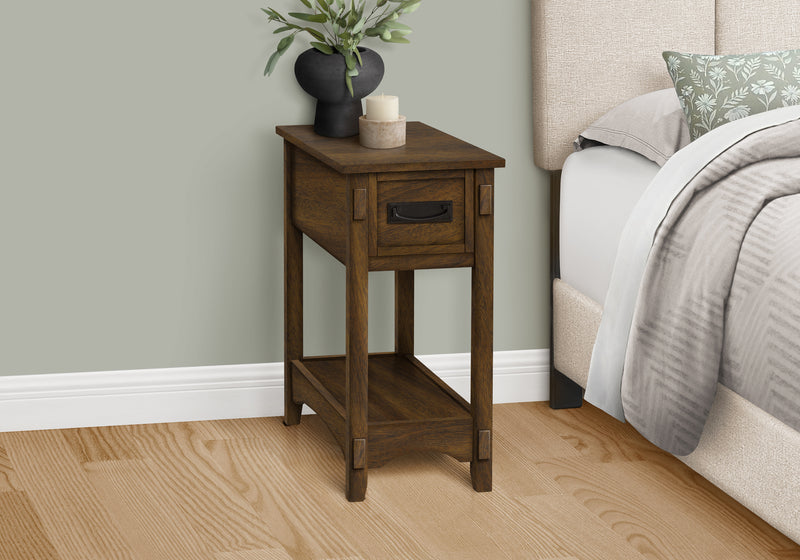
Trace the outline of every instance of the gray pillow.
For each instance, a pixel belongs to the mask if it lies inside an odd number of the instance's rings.
[[[635,97],[610,110],[589,126],[575,141],[575,147],[577,151],[599,144],[622,147],[641,154],[661,166],[677,151],[687,145],[690,141],[689,128],[674,88],[668,88]]]
[[[775,51],[743,55],[698,55],[667,51],[662,54],[687,118],[692,140],[725,123],[751,115],[786,106],[800,104],[800,49],[785,51]]]

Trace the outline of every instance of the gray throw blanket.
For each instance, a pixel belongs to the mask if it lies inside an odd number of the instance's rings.
[[[626,419],[653,443],[677,455],[687,455],[697,447],[720,377],[732,389],[800,431],[800,203],[800,120],[759,130],[737,142],[705,166],[676,196],[657,232],[646,266],[632,321],[622,380],[622,402]]]

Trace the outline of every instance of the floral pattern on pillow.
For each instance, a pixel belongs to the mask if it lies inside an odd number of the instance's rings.
[[[663,56],[688,122],[690,134],[692,140],[723,124],[755,114],[782,107],[800,104],[800,49],[785,51],[777,51],[743,55],[699,55],[665,51]]]

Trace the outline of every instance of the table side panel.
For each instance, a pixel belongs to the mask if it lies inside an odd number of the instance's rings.
[[[346,243],[348,216],[346,193],[347,177],[339,173],[300,150],[295,150],[292,169],[293,185],[293,219],[295,226],[343,263],[346,257]]]

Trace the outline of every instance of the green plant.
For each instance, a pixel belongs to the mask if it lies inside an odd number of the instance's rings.
[[[302,4],[313,12],[289,12],[288,16],[299,23],[291,21],[272,8],[262,8],[269,18],[269,23],[276,22],[281,25],[273,34],[285,34],[279,41],[275,52],[270,56],[264,72],[265,76],[271,74],[280,58],[293,42],[296,35],[302,32],[308,33],[312,38],[309,45],[325,54],[333,54],[337,52],[344,56],[346,65],[344,79],[350,94],[353,95],[352,78],[358,75],[358,66],[364,65],[357,47],[365,37],[377,37],[385,42],[396,43],[409,43],[407,36],[412,31],[410,27],[397,21],[401,15],[414,12],[420,5],[423,0],[349,0],[349,8],[346,0],[299,0]]]

